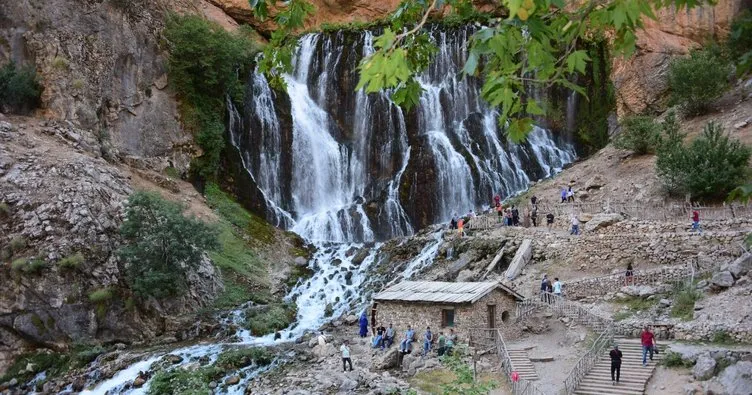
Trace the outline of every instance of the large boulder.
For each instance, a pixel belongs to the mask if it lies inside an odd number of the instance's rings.
[[[697,360],[692,371],[693,376],[698,380],[704,381],[710,379],[714,374],[716,366],[716,361],[708,355],[701,355]]]
[[[728,288],[734,285],[734,278],[732,274],[728,271],[723,271],[713,275],[711,282],[712,285],[717,288]]]
[[[393,346],[385,350],[383,354],[377,357],[375,361],[373,366],[377,369],[384,370],[395,368],[399,365],[399,352],[398,347]]]
[[[727,394],[750,394],[752,390],[752,362],[748,361],[743,361],[735,363],[737,364],[727,367],[719,376],[719,381],[725,388]]]
[[[329,357],[334,355],[337,353],[337,349],[332,345],[330,344],[326,344],[324,345],[316,345],[312,350],[314,354],[315,355],[320,358],[325,357]]]
[[[746,253],[739,258],[730,265],[728,266],[728,270],[736,280],[752,271],[752,254]]]
[[[601,214],[596,214],[584,225],[584,230],[590,232],[612,225],[622,220],[623,218],[620,214],[616,213],[599,213]]]

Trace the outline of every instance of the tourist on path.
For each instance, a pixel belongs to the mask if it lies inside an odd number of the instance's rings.
[[[701,236],[702,234],[702,230],[700,226],[700,218],[699,211],[695,210],[693,210],[692,215],[692,227],[691,232],[693,232],[698,231]]]
[[[401,342],[399,351],[405,354],[409,352],[411,343],[414,341],[414,336],[415,334],[413,329],[412,329],[410,325],[408,325],[407,330],[405,333],[405,337],[404,338]]]
[[[571,230],[570,235],[579,235],[580,233],[579,228],[579,224],[580,224],[579,220],[575,214],[572,214],[571,219],[571,223],[572,227]]]
[[[368,321],[365,310],[363,311],[360,317],[359,322],[360,330],[359,334],[361,338],[366,337],[368,333]]]
[[[523,227],[528,228],[530,227],[530,213],[527,207],[526,207],[523,212],[523,221],[522,223]]]
[[[386,330],[384,342],[382,344],[382,351],[386,346],[386,348],[390,347],[393,343],[394,341],[395,331],[392,325],[392,323],[390,323],[388,328]]]
[[[562,188],[561,195],[561,203],[565,203],[567,200],[567,190],[566,188]]]
[[[343,370],[345,373],[347,370],[347,366],[348,364],[351,372],[353,370],[350,353],[351,353],[347,340],[345,340],[342,345],[341,344],[340,350],[342,354]]]
[[[513,226],[519,226],[519,211],[517,207],[516,206],[512,206],[512,222]]]
[[[535,195],[531,197],[531,204],[534,206],[536,206],[537,201],[537,197]]]
[[[610,351],[611,367],[611,371],[612,385],[619,383],[620,377],[620,370],[622,359],[623,353],[618,349],[618,345],[614,345],[614,348]]]
[[[634,277],[634,272],[631,260],[627,266],[626,272],[625,275],[625,286],[632,285],[634,285],[634,280],[633,275]]]
[[[430,327],[427,327],[425,332],[424,337],[423,356],[427,355],[431,348],[431,345],[433,341],[433,335],[430,329]]]
[[[499,194],[498,196],[498,194],[494,196],[494,200],[495,206],[496,207],[500,206],[501,199]]]
[[[450,230],[454,230],[457,229],[458,222],[457,221],[457,216],[458,215],[454,214],[453,215],[450,222]]]
[[[451,355],[454,345],[456,345],[458,340],[458,338],[453,329],[450,329],[450,332],[448,338],[447,336],[446,344],[445,355]]]
[[[574,202],[574,193],[571,186],[568,189],[566,196],[567,196],[567,202]]]
[[[642,361],[643,367],[647,366],[647,356],[649,352],[651,362],[653,359],[653,355],[655,343],[655,339],[654,334],[650,331],[648,326],[645,326],[643,331],[641,335],[642,353]]]
[[[562,297],[562,285],[558,277],[555,277],[553,285],[553,293],[555,296]]]
[[[554,221],[554,217],[553,213],[549,213],[546,215],[547,227],[549,229],[551,229],[553,225]]]
[[[457,226],[459,238],[460,237],[463,237],[464,233],[464,220],[463,218],[459,218],[458,223],[458,228]]]
[[[443,356],[446,350],[446,342],[447,340],[445,334],[444,336],[444,332],[440,332],[440,335],[438,339],[438,343],[439,347],[438,346],[437,352],[439,357]]]
[[[538,212],[537,206],[533,206],[533,208],[530,217],[532,222],[532,226],[535,227],[537,227],[537,210]]]
[[[497,205],[499,206],[496,206],[497,216],[497,223],[502,223],[504,218],[503,208],[501,205]]]
[[[513,222],[513,217],[512,210],[509,208],[507,208],[506,213],[506,226],[512,226]]]
[[[544,274],[542,279],[541,282],[540,290],[541,296],[541,301],[546,302],[548,301],[548,295],[546,294],[548,290],[549,282],[548,278],[546,274]]]

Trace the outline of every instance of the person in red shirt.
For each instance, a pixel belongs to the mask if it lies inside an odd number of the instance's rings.
[[[702,230],[700,226],[700,216],[698,211],[697,210],[693,210],[692,215],[692,227],[691,232],[693,232],[698,231],[701,236],[702,234]]]
[[[650,360],[653,361],[653,355],[655,343],[655,339],[654,335],[650,330],[648,326],[645,326],[643,331],[641,335],[642,353],[642,360],[643,366],[647,366],[647,355],[649,351]]]

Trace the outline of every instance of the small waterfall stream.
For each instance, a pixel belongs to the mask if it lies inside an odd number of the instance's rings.
[[[228,101],[228,127],[231,143],[249,182],[259,190],[268,221],[295,232],[318,248],[309,265],[315,275],[294,287],[286,298],[298,305],[297,321],[281,333],[282,341],[291,341],[327,322],[327,305],[336,317],[368,302],[359,290],[368,280],[369,270],[375,261],[383,239],[412,235],[425,221],[442,222],[456,212],[464,212],[487,204],[494,194],[510,195],[526,188],[530,181],[550,176],[575,158],[573,146],[554,137],[552,132],[536,127],[524,145],[510,144],[496,125],[496,111],[486,106],[480,98],[478,80],[461,76],[461,61],[466,58],[467,39],[473,28],[463,28],[447,32],[437,29],[432,33],[440,50],[433,65],[418,79],[425,90],[417,109],[406,114],[383,94],[368,95],[353,90],[358,78],[354,70],[360,59],[373,51],[371,32],[304,35],[294,58],[294,72],[286,77],[287,97],[272,91],[263,75],[253,74],[248,83],[246,101],[240,109]],[[242,329],[235,335],[239,342],[228,344],[207,343],[170,351],[188,363],[202,356],[216,357],[224,348],[235,346],[261,346],[275,344],[274,335],[254,337]],[[143,393],[149,388],[125,389],[137,374],[168,353],[158,353],[123,370],[86,393]],[[443,240],[439,230],[407,267],[401,277],[406,280],[432,263]],[[225,393],[241,393],[254,374],[250,372],[238,385],[219,389]],[[354,251],[368,249],[367,257],[357,264],[353,262]],[[230,314],[236,320],[243,319],[240,310]],[[416,190],[416,185],[426,185],[426,191]]]

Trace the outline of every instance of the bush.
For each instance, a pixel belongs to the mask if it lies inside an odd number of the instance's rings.
[[[82,253],[79,252],[62,259],[57,263],[60,268],[67,269],[77,269],[85,260],[85,259]]]
[[[4,202],[0,202],[0,218],[5,218],[10,216],[11,212],[10,208],[8,204]]]
[[[193,132],[197,143],[202,149],[203,155],[194,161],[192,168],[200,177],[212,178],[218,169],[221,153],[224,147],[224,123],[221,115],[225,113],[226,98],[228,94],[237,102],[243,98],[243,82],[238,76],[245,77],[259,48],[249,37],[245,30],[241,29],[236,33],[229,33],[219,25],[194,15],[178,16],[174,15],[168,18],[164,32],[170,51],[169,65],[170,85],[183,102],[181,110],[186,127]]]
[[[250,330],[253,335],[260,336],[275,332],[286,328],[293,323],[296,317],[296,307],[292,304],[274,304],[267,306],[257,307],[247,310],[245,324],[246,328]]]
[[[693,366],[693,363],[689,361],[685,361],[682,357],[682,355],[676,352],[670,351],[661,359],[661,364],[667,367],[684,367],[688,368]]]
[[[695,302],[703,295],[695,288],[694,284],[680,284],[675,287],[674,294],[674,298],[671,311],[671,316],[674,317],[679,318],[685,321],[693,319]]]
[[[737,17],[737,18],[732,24],[731,29],[731,33],[729,37],[728,46],[732,57],[737,64],[737,74],[742,75],[752,70],[752,11],[746,10]]]
[[[21,258],[14,260],[11,264],[12,269],[23,273],[30,274],[35,274],[39,272],[46,267],[46,263],[43,259],[37,258],[29,259],[31,258]]]
[[[208,384],[211,381],[207,373],[213,370],[209,368],[203,368],[193,371],[178,368],[168,371],[162,371],[156,374],[151,381],[148,393],[150,395],[171,395],[175,394],[188,395],[204,395],[213,393]]]
[[[35,69],[32,67],[17,67],[15,63],[11,62],[0,68],[0,110],[11,113],[26,114],[35,108],[39,106],[42,88],[37,78]]]
[[[259,366],[265,366],[270,364],[273,360],[273,356],[267,349],[255,347],[253,348],[245,348],[226,351],[220,354],[214,366],[215,366],[225,371],[240,369],[255,364]]]
[[[734,339],[733,338],[727,331],[723,330],[718,330],[713,333],[712,341],[713,343],[726,344],[734,343]]]
[[[641,155],[655,152],[657,142],[659,138],[660,126],[653,118],[645,116],[632,116],[624,119],[621,123],[622,131],[615,140],[614,144],[617,148],[629,150],[633,151],[636,155]]]
[[[713,199],[725,198],[730,192],[743,183],[748,174],[748,165],[752,150],[737,140],[733,140],[724,134],[722,127],[716,123],[710,122],[705,127],[701,136],[697,138],[688,146],[682,144],[683,136],[675,130],[670,131],[660,142],[657,152],[656,171],[670,193],[677,195],[689,194],[692,199],[700,199],[704,198]]]
[[[66,372],[70,369],[70,357],[66,354],[43,351],[39,351],[20,355],[6,371],[4,376],[0,376],[0,383],[4,383],[9,381],[13,378],[17,379],[19,383],[24,383],[29,381],[37,374],[41,372],[46,372],[47,379],[57,377]]]
[[[680,105],[687,115],[698,115],[706,112],[711,102],[720,96],[728,86],[727,80],[730,70],[728,62],[711,49],[699,49],[691,52],[689,57],[674,58],[669,67],[669,74],[668,78],[671,91],[671,103]]]
[[[21,236],[16,236],[10,241],[9,246],[10,248],[13,253],[17,253],[21,251],[26,248],[27,244],[25,238]]]
[[[114,289],[108,287],[104,287],[106,288],[101,288],[89,293],[88,298],[92,303],[105,303],[110,301],[114,297],[115,293]]]
[[[184,206],[168,201],[153,193],[137,192],[130,196],[127,204],[125,220],[120,229],[127,243],[118,252],[120,257],[127,263],[126,273],[129,284],[136,295],[143,297],[151,296],[161,298],[182,294],[186,287],[186,271],[197,267],[202,260],[205,252],[218,248],[217,230],[194,218],[186,218],[183,214]]]

